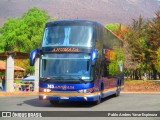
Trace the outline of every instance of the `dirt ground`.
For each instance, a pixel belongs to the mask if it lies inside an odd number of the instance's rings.
[[[135,81],[125,81],[124,89],[123,92],[160,92],[160,81],[152,80],[151,82],[150,80],[144,81],[137,81],[133,80]]]

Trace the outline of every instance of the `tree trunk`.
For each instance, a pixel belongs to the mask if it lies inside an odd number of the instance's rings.
[[[130,79],[133,80],[133,72],[134,71],[130,70]]]
[[[135,79],[135,72],[134,71],[136,70],[133,70],[132,73],[132,80]]]
[[[139,77],[140,81],[142,78],[141,73],[141,69],[139,69]]]
[[[149,78],[148,77],[149,81],[151,78],[151,74],[150,69],[148,74]]]
[[[155,67],[153,63],[151,66],[153,72],[152,76],[154,80],[157,80],[157,69],[156,71]]]
[[[138,80],[139,79],[138,74],[138,69],[136,69],[135,72],[135,80]]]

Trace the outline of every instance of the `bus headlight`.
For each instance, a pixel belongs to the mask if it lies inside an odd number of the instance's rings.
[[[43,99],[46,99],[47,97],[48,96],[43,96]]]
[[[80,93],[92,93],[94,89],[92,88],[88,88],[90,89],[83,89],[77,91]]]
[[[43,89],[44,92],[51,92],[51,89]]]

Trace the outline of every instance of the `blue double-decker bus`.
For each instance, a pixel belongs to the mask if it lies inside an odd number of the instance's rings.
[[[115,35],[101,24],[99,22],[86,20],[59,20],[55,21],[51,21],[46,23],[43,36],[42,45],[40,49],[33,50],[30,54],[30,63],[33,67],[37,55],[40,59],[40,63],[39,90],[39,99],[44,100],[49,100],[51,104],[55,104],[62,100],[75,101],[91,101],[97,104],[101,103],[101,99],[114,94],[116,96],[118,96],[123,88],[124,83],[123,68],[124,55],[123,52],[123,42]]]

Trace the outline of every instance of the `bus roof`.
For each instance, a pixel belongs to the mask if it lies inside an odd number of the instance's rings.
[[[46,25],[47,26],[58,25],[61,24],[59,25],[64,25],[68,24],[66,25],[71,24],[78,24],[76,23],[81,24],[93,24],[91,25],[96,24],[101,24],[102,26],[102,24],[96,21],[81,19],[62,19],[60,20],[52,20],[47,22]]]
[[[104,28],[110,32],[121,41],[123,42],[125,40],[122,39],[110,30],[104,26],[104,25],[97,21],[92,20],[80,19],[61,19],[59,20],[51,20],[46,23],[46,27],[52,26],[55,25],[53,26],[60,25],[65,25],[78,24],[76,23],[80,24],[84,24],[97,25],[103,26]]]

